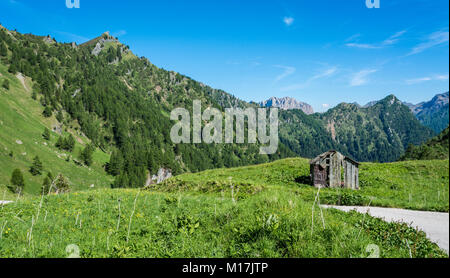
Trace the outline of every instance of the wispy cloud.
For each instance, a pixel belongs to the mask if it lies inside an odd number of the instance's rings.
[[[405,29],[394,34],[388,38],[383,41],[379,43],[370,44],[366,43],[351,42],[349,41],[353,41],[356,39],[361,36],[358,34],[354,35],[345,41],[349,42],[345,45],[348,47],[366,49],[379,49],[392,45],[396,44],[399,40],[400,37],[404,35],[407,31]]]
[[[448,42],[449,40],[449,31],[438,31],[431,34],[427,37],[425,41],[419,44],[412,49],[410,53],[407,54],[407,56],[417,54],[422,52],[428,49]]]
[[[329,77],[335,74],[338,70],[339,69],[335,66],[326,69],[308,79],[305,83],[295,84],[281,88],[280,91],[283,92],[293,91],[303,89],[310,85],[313,81],[318,79],[325,78]]]
[[[331,76],[337,72],[338,70],[339,69],[335,66],[333,66],[313,76],[310,80],[312,81],[317,79],[324,78]]]
[[[369,44],[353,43],[347,43],[346,46],[349,47],[355,48],[368,49],[378,49],[383,47],[375,45]]]
[[[89,41],[89,38],[75,34],[67,32],[57,31],[54,32],[65,37],[71,41],[78,42],[76,43],[80,43],[84,42]]]
[[[424,77],[411,79],[406,80],[406,84],[411,85],[417,84],[429,81],[448,81],[449,79],[449,74],[443,75],[436,75]]]
[[[116,32],[111,35],[115,37],[120,37],[126,35],[127,33],[127,31],[125,30],[120,30]]]
[[[296,69],[295,67],[285,66],[280,65],[276,65],[275,67],[280,68],[284,70],[284,72],[276,77],[275,82],[281,81],[283,79],[295,73]]]
[[[379,70],[373,69],[364,69],[366,70],[362,70],[352,75],[350,79],[350,86],[352,87],[361,86],[367,84],[369,80],[368,81],[368,76],[378,71]]]
[[[283,22],[284,22],[286,26],[290,26],[294,23],[295,19],[292,17],[284,17]]]

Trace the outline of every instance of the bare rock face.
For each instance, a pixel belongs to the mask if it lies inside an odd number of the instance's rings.
[[[431,101],[425,102],[420,103],[411,107],[410,107],[412,111],[416,116],[425,112],[432,113],[444,107],[449,104],[449,92],[446,93],[436,95]]]
[[[273,97],[268,100],[260,103],[260,106],[270,108],[279,108],[283,110],[288,110],[299,109],[303,111],[304,113],[309,115],[314,113],[312,106],[306,103],[298,101],[296,99],[288,97],[280,98]]]
[[[145,187],[147,187],[153,184],[158,184],[172,177],[172,172],[170,169],[160,168],[157,174],[150,177],[150,175],[148,175],[147,181]]]

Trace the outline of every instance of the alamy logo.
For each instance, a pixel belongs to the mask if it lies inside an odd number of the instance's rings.
[[[207,108],[202,114],[201,101],[195,100],[193,103],[193,118],[191,123],[190,112],[184,108],[176,108],[171,113],[171,121],[178,121],[172,128],[170,133],[172,142],[176,144],[184,143],[187,144],[191,143],[198,144],[202,143],[211,144],[213,143],[218,144],[224,143],[229,144],[235,143],[240,144],[245,144],[245,118],[247,118],[248,136],[247,142],[250,144],[256,144],[258,140],[260,144],[265,145],[260,147],[260,154],[274,154],[278,149],[279,140],[278,133],[278,108],[271,108],[269,114],[269,124],[267,121],[267,108],[261,108],[258,109],[254,108],[241,109],[237,108],[225,108],[225,120],[224,122],[222,112],[214,108]],[[225,134],[223,134],[223,122],[225,123]],[[201,123],[205,123],[203,129]],[[191,131],[191,125],[193,130]]]
[[[371,9],[374,8],[380,8],[380,0],[366,0],[366,4],[367,8]]]
[[[76,9],[80,8],[80,0],[66,0],[66,7],[70,9],[74,8],[78,8]]]

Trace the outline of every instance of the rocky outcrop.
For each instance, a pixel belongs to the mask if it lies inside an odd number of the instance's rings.
[[[161,183],[166,180],[172,177],[172,171],[169,169],[163,168],[161,168],[157,171],[159,172],[155,175],[150,176],[150,174],[148,174],[148,176],[147,181],[145,186],[147,187],[153,184],[157,184]]]
[[[274,107],[275,108],[279,108],[283,110],[288,110],[299,109],[303,111],[304,113],[309,115],[314,113],[312,106],[306,103],[298,101],[296,99],[288,97],[280,98],[273,97],[268,100],[260,103],[260,106],[270,108]]]

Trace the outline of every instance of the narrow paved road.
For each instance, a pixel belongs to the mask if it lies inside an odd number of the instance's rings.
[[[323,208],[335,208],[347,212],[353,210],[355,210],[361,213],[367,213],[374,217],[381,218],[389,222],[403,222],[409,224],[413,227],[425,232],[430,240],[438,244],[439,247],[449,253],[449,213],[418,211],[390,208],[369,207],[339,206],[330,206],[324,205]]]

